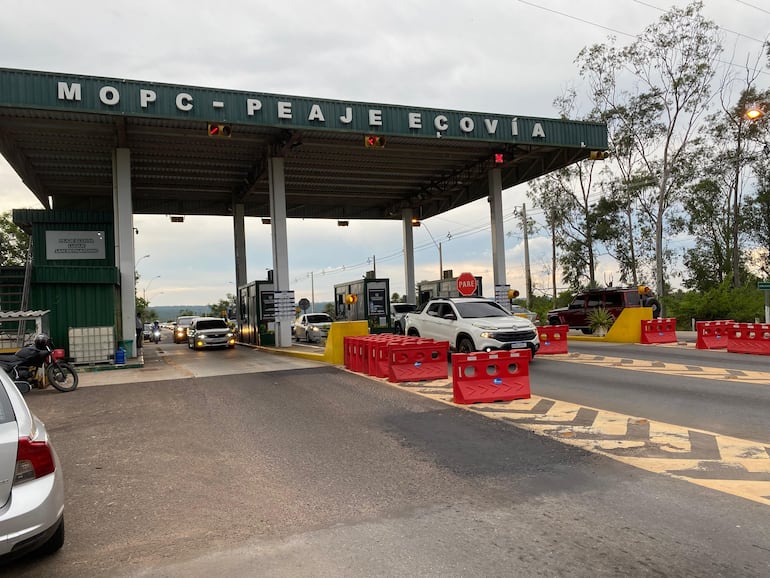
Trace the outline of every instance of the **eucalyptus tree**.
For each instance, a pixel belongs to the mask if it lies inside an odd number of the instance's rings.
[[[649,26],[629,46],[617,48],[613,37],[608,44],[594,46],[583,50],[578,57],[581,75],[588,78],[597,108],[608,122],[610,130],[616,129],[615,147],[623,160],[620,179],[628,179],[632,173],[645,174],[656,186],[636,190],[635,196],[654,233],[655,257],[655,282],[659,294],[664,294],[666,289],[665,266],[668,253],[665,243],[666,223],[669,211],[680,199],[681,190],[691,177],[687,157],[693,136],[712,99],[712,85],[721,48],[717,26],[701,16],[702,2],[696,1],[683,8],[673,7],[655,23]]]

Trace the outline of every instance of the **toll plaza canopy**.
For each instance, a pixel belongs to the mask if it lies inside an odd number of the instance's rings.
[[[115,149],[129,149],[132,213],[182,215],[232,215],[234,205],[242,206],[245,216],[270,217],[269,158],[283,157],[286,218],[401,219],[404,210],[412,210],[417,217],[426,218],[487,196],[489,170],[499,169],[503,190],[589,157],[590,152],[607,149],[607,133],[604,124],[270,94],[13,69],[0,69],[0,151],[45,208],[113,211]]]

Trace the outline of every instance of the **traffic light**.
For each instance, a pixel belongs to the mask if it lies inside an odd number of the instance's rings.
[[[382,148],[385,146],[386,140],[384,136],[374,135],[367,135],[364,139],[364,143],[366,148]]]
[[[354,304],[357,302],[357,295],[353,294],[346,294],[344,297],[344,302],[349,305]]]
[[[609,155],[609,151],[590,151],[589,156],[589,160],[593,160],[593,161],[606,159]]]
[[[508,292],[508,296],[509,300],[512,300],[519,297],[520,294],[518,290],[514,289],[510,289]]]
[[[227,124],[210,123],[206,126],[208,126],[208,136],[213,137],[221,137],[230,138],[232,133],[231,125]]]

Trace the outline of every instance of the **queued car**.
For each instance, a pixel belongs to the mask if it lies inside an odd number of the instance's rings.
[[[511,304],[510,308],[513,315],[526,318],[534,324],[538,325],[538,313],[531,311],[524,307],[519,305]]]
[[[299,341],[313,342],[318,343],[327,338],[333,320],[330,315],[323,313],[311,313],[302,315],[294,322],[294,337]]]
[[[404,318],[406,314],[416,311],[417,309],[416,304],[406,303],[391,303],[391,323],[394,333],[399,334],[404,334]]]
[[[222,347],[233,348],[235,345],[235,336],[232,329],[225,319],[221,318],[205,317],[196,317],[192,321],[187,331],[188,339],[188,347],[191,349],[196,349],[216,347]]]
[[[152,324],[146,323],[143,326],[143,340],[146,341],[150,341],[152,338]]]
[[[0,505],[0,560],[9,560],[33,551],[40,554],[52,554],[64,545],[64,478],[61,466],[44,424],[30,411],[19,388],[4,370],[0,369]]]
[[[529,319],[513,315],[493,300],[479,297],[467,297],[465,298],[439,298],[430,300],[422,310],[407,314],[405,320],[406,335],[431,338],[437,341],[448,341],[451,350],[461,353],[498,350],[529,349],[533,358],[540,346],[537,329]]]
[[[176,321],[173,338],[175,344],[188,342],[188,330],[192,322],[198,316],[179,316]]]

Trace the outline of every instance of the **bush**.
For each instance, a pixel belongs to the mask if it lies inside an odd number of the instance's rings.
[[[704,292],[678,292],[665,297],[664,302],[667,312],[666,316],[676,318],[678,328],[691,330],[691,321],[733,320],[737,322],[754,322],[756,318],[764,320],[764,294],[754,286],[747,286],[737,289],[731,287],[730,282],[726,281],[711,290]]]

